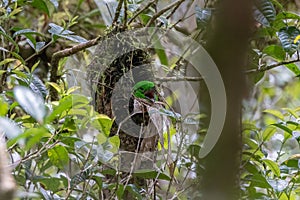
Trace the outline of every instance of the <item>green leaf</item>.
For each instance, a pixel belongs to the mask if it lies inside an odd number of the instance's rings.
[[[137,185],[132,184],[128,184],[126,187],[127,192],[128,191],[135,196],[138,200],[142,200],[142,194],[141,196],[139,189],[135,186]]]
[[[289,53],[289,55],[291,55],[296,52],[296,51],[298,48],[298,43],[300,42],[294,43],[295,38],[299,35],[300,35],[300,30],[294,26],[288,26],[288,27],[281,28],[277,34],[282,46],[287,53]]]
[[[286,108],[281,108],[286,111],[290,114],[296,118],[299,118],[299,115],[295,112],[297,111],[292,110],[294,109]]]
[[[265,165],[269,167],[269,168],[274,174],[275,175],[278,177],[280,177],[280,171],[279,167],[277,163],[271,160],[267,159],[262,159],[262,161]]]
[[[300,74],[300,70],[296,64],[295,63],[291,63],[289,64],[285,64],[285,66],[297,76],[299,76]]]
[[[263,131],[262,135],[263,137],[263,141],[268,141],[274,134],[275,132],[276,134],[276,128],[271,126],[269,126]]]
[[[45,128],[41,127],[39,128],[33,128],[26,130],[23,134],[28,136],[26,142],[25,146],[25,150],[30,150],[34,145],[38,144],[43,137],[51,137],[51,135]]]
[[[254,15],[255,20],[264,26],[269,27],[272,21],[274,21],[276,16],[276,11],[271,1],[267,0],[255,0],[255,4]]]
[[[9,106],[7,102],[0,96],[0,116],[5,116],[7,113],[9,109]]]
[[[100,161],[104,163],[106,163],[113,158],[114,154],[110,151],[104,149],[102,145],[99,145],[97,149],[97,155]]]
[[[260,174],[257,173],[256,175],[255,173],[251,179],[251,183],[250,186],[253,187],[267,188],[271,188],[270,184],[267,181],[265,177]]]
[[[107,136],[109,136],[111,127],[113,123],[112,118],[111,120],[108,116],[101,114],[99,114],[91,120],[93,121],[91,122],[93,127],[99,130]]]
[[[44,36],[42,34],[36,31],[29,29],[22,29],[18,31],[16,31],[13,35],[13,37],[15,37],[19,35],[30,35],[35,34],[33,35]]]
[[[64,112],[69,110],[72,108],[76,108],[84,106],[88,104],[89,103],[89,99],[86,97],[82,95],[76,94],[72,94],[66,96],[60,100],[58,106],[54,107],[54,108],[51,114],[47,117],[47,121],[51,122],[52,121],[57,117],[61,116]]]
[[[50,15],[48,7],[45,1],[43,0],[33,0],[31,4],[32,6],[38,9],[43,12],[45,12],[48,16]]]
[[[264,53],[274,58],[278,61],[281,61],[285,60],[286,54],[286,53],[282,47],[277,45],[271,45],[264,48],[263,53]]]
[[[97,137],[98,144],[100,145],[106,142],[107,141],[107,137],[104,133],[100,132],[102,133],[97,134],[96,139]]]
[[[88,114],[86,109],[75,109],[71,108],[68,113],[70,115],[76,115],[83,116],[87,116]]]
[[[156,54],[158,55],[160,62],[163,65],[168,66],[168,58],[164,49],[164,48],[160,42],[160,41],[157,35],[155,33],[154,38],[155,42],[156,41],[154,45]]]
[[[74,147],[75,143],[81,141],[81,139],[77,137],[73,137],[65,136],[62,138],[61,137],[61,142],[67,145],[67,146]]]
[[[261,80],[262,80],[265,74],[265,72],[260,72],[256,73],[253,73],[250,77],[253,81],[255,84],[259,82]]]
[[[59,94],[61,94],[63,90],[63,88],[56,83],[50,82],[47,83],[47,84],[54,88]]]
[[[110,143],[111,145],[112,143],[113,148],[110,150],[113,152],[117,152],[119,148],[120,144],[120,141],[119,136],[115,135],[115,136],[109,138],[108,140]]]
[[[33,182],[36,183],[38,182],[42,184],[44,188],[45,189],[50,190],[50,191],[55,193],[56,192],[60,190],[61,189],[60,187],[61,183],[61,179],[53,177],[48,177],[34,176],[33,178]]]
[[[99,173],[95,174],[97,175],[92,176],[92,178],[91,179],[95,181],[100,189],[101,188],[103,187],[103,183],[102,178],[105,177],[105,176]]]
[[[256,140],[255,140],[247,137],[243,139],[245,144],[246,144],[252,149],[257,149],[259,145],[258,145]]]
[[[26,77],[15,77],[20,80],[21,80],[26,83],[27,86],[36,94],[45,99],[48,94],[48,91],[46,87],[42,81],[35,75],[29,73],[25,73],[21,75]]]
[[[69,88],[66,93],[68,95],[81,88],[82,87],[76,86],[72,86],[74,87]]]
[[[256,166],[250,162],[247,162],[245,166],[245,169],[252,174],[255,174],[259,172]]]
[[[277,110],[267,109],[262,112],[267,113],[268,113],[278,118],[283,121],[284,121],[284,115],[279,111]]]
[[[68,165],[69,161],[68,152],[65,147],[64,147],[60,145],[56,145],[51,149],[47,151],[48,156],[53,165],[54,165],[60,169],[63,169],[64,167],[64,166]]]
[[[85,172],[81,172],[79,173],[74,175],[71,180],[71,187],[73,187],[83,182],[88,178],[86,173]]]
[[[119,199],[124,199],[122,198],[125,190],[125,189],[123,184],[119,184],[118,187],[117,191],[116,192],[118,200]]]
[[[117,147],[121,146],[120,145],[120,140],[118,136],[114,136],[109,138],[110,143],[111,143]]]
[[[19,7],[15,6],[13,10],[10,12],[9,13],[8,18],[10,18],[16,15],[22,11],[22,7]]]
[[[62,27],[56,24],[52,23],[49,24],[50,28],[48,31],[50,33],[54,35],[59,35],[63,34],[67,35],[70,34],[74,34],[74,32],[67,30],[66,30]]]
[[[22,130],[17,126],[15,122],[7,118],[0,117],[0,134],[4,134],[3,133],[10,139],[16,138],[16,137],[22,133]]]
[[[18,80],[20,84],[27,86],[36,94],[45,99],[48,94],[48,91],[46,87],[42,81],[35,75],[30,73],[25,72],[21,72],[17,70],[14,70],[13,73],[14,77]],[[32,67],[36,67],[36,64],[39,64],[37,63]],[[20,82],[21,80],[21,84]]]
[[[143,13],[139,15],[140,18],[142,22],[142,24],[146,25],[148,22],[152,17],[152,15],[147,14],[143,14]]]
[[[67,30],[60,26],[53,23],[49,23],[50,29],[47,31],[53,35],[51,36],[55,36],[55,35],[69,40],[71,41],[80,43],[87,42],[87,40],[82,37],[75,35],[74,36],[74,32]]]
[[[256,127],[255,122],[248,121],[244,121],[242,125],[243,129],[241,130],[245,131],[248,130],[251,131],[255,131],[260,129]]]
[[[13,62],[18,61],[16,59],[12,58],[7,58],[5,59],[0,62],[0,66]],[[0,72],[0,75],[4,73],[5,72],[7,71],[5,70],[0,70],[1,74]]]
[[[19,47],[17,43],[16,43],[14,39],[7,34],[5,33],[3,29],[0,29],[0,35],[1,35],[10,42],[14,45],[15,51],[16,52],[18,53],[19,51]],[[2,47],[0,47],[0,50],[9,52],[11,51],[7,50]]]
[[[16,86],[13,91],[16,100],[26,112],[32,116],[37,122],[42,123],[43,123],[44,118],[46,115],[46,111],[44,103],[44,101],[41,97],[37,95],[31,90],[26,87],[22,86]]]
[[[295,13],[289,12],[281,12],[276,16],[276,20],[280,20],[293,19],[300,20],[300,16]]]
[[[281,123],[276,123],[278,124],[270,124],[277,127],[283,130],[291,135],[293,135],[293,131]]]
[[[68,35],[60,34],[59,36],[66,39],[74,42],[81,43],[87,42],[88,41],[84,38],[80,36],[76,35]]]
[[[36,42],[36,44],[34,48],[36,52],[42,51],[40,50],[47,44],[44,42]]]
[[[199,156],[199,152],[201,148],[200,145],[196,144],[191,144],[188,148],[189,153],[193,156],[197,158]]]
[[[158,179],[170,181],[172,179],[169,176],[163,173],[158,172],[153,170],[146,170],[142,169],[144,170],[138,170],[134,171],[133,176],[139,177],[147,179],[153,179],[158,178]]]
[[[44,98],[46,98],[46,97],[49,93],[46,87],[42,81],[36,76],[35,75],[31,75],[31,81],[29,85],[30,88],[35,92],[39,94]]]
[[[38,127],[40,128],[32,128],[28,129],[24,132],[20,134],[16,137],[12,139],[11,139],[7,142],[7,146],[10,147],[16,143],[17,142],[23,144],[26,139],[25,147],[25,150],[28,150],[32,148],[35,144],[39,143],[41,138],[46,137],[50,137],[51,135],[49,132],[49,131],[42,127]]]
[[[36,42],[35,38],[33,37],[31,37],[26,40],[29,45],[37,52],[38,52],[44,47],[46,43],[44,42]]]

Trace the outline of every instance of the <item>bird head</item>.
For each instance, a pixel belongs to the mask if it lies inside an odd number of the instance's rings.
[[[140,98],[150,100],[153,102],[158,100],[158,94],[155,85],[155,83],[150,81],[141,81],[137,83],[136,83],[133,88],[133,94],[136,98]]]

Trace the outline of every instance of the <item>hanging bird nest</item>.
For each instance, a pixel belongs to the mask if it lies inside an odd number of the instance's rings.
[[[134,84],[143,80],[153,80],[153,74],[150,66],[151,58],[150,51],[145,43],[137,39],[138,37],[134,34],[143,34],[138,32],[131,32],[129,34],[120,29],[114,29],[103,39],[97,47],[94,55],[94,59],[90,65],[89,78],[91,82],[94,99],[95,110],[100,113],[105,114],[114,119],[114,121],[110,136],[118,134],[120,139],[120,150],[130,152],[139,152],[145,151],[140,148],[142,140],[140,136],[140,129],[131,130],[130,134],[123,132],[131,127],[130,123],[126,123],[126,120],[131,116],[136,125],[139,127],[148,125],[149,117],[146,111],[132,116],[133,109],[132,92],[131,90]],[[154,143],[155,147],[152,147],[153,151],[156,146]],[[121,123],[123,127],[119,127]]]

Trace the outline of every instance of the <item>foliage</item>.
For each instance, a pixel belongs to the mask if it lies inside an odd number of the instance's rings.
[[[266,8],[258,10],[262,11],[263,15],[257,12],[256,20],[260,24],[256,31],[256,34],[251,47],[254,52],[255,56],[250,58],[250,62],[255,62],[248,66],[256,66],[254,71],[259,73],[251,74],[253,71],[249,70],[248,73],[253,77],[256,83],[252,92],[252,97],[245,102],[243,133],[244,144],[243,159],[242,167],[243,171],[241,178],[242,182],[242,199],[298,199],[299,195],[299,137],[298,133],[299,129],[299,90],[299,81],[297,77],[300,71],[298,65],[296,64],[299,60],[299,42],[297,38],[299,31],[298,25],[299,15],[293,12],[286,11],[279,2],[269,1],[262,1]],[[258,44],[259,38],[265,38],[262,46]],[[261,17],[269,15],[269,17]]]
[[[80,0],[62,1],[53,0],[13,1],[4,0],[0,4],[0,133],[4,131],[13,169],[13,174],[18,186],[18,198],[27,199],[101,199],[106,191],[113,191],[117,199],[123,199],[126,192],[136,199],[149,198],[144,190],[134,183],[122,182],[120,174],[115,168],[107,167],[115,164],[115,158],[120,146],[120,139],[118,135],[110,136],[113,120],[104,113],[97,113],[92,105],[92,99],[82,94],[83,88],[68,79],[73,69],[68,68],[71,62],[86,66],[90,63],[91,49],[67,55],[68,59],[60,59],[57,67],[53,66],[53,54],[79,44],[84,44],[113,30],[113,22],[124,25],[129,29],[146,26],[155,22],[156,26],[180,30],[177,24],[185,20],[171,21],[172,16],[176,16],[176,12],[170,9],[158,16],[152,6],[142,10],[146,4],[141,1],[127,1],[127,11],[121,10],[118,17],[116,10],[119,1],[114,1],[110,4],[104,5],[103,1]],[[299,143],[300,133],[299,82],[300,70],[297,64],[299,60],[299,25],[300,15],[285,8],[286,4],[273,0],[255,0],[253,10],[254,19],[253,30],[254,34],[249,47],[249,54],[246,72],[253,87],[251,95],[244,103],[242,169],[240,188],[241,192],[241,199],[299,199],[300,194],[299,175],[299,165],[300,151]],[[196,187],[202,171],[202,162],[198,157],[205,130],[205,126],[187,139],[185,126],[199,125],[199,121],[204,115],[190,113],[187,117],[166,109],[160,109],[158,113],[170,119],[173,123],[168,131],[164,132],[158,145],[159,150],[170,150],[172,159],[157,164],[159,170],[143,170],[135,172],[131,176],[159,182],[161,190],[156,197],[162,199],[166,196],[175,199],[196,199],[202,197]],[[205,30],[214,22],[213,17],[217,10],[213,8],[195,6],[195,30],[190,35],[205,45]],[[163,66],[162,71],[171,72],[183,63],[182,58],[170,57],[164,50],[156,50],[157,59]],[[51,98],[51,89],[58,93],[58,99]],[[166,100],[170,106],[173,102],[169,96]],[[52,75],[54,67],[58,74]],[[186,143],[192,138],[196,138],[190,143]]]

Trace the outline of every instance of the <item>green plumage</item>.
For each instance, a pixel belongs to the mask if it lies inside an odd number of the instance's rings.
[[[155,87],[155,83],[154,83],[150,81],[141,81],[134,85],[133,90],[133,95],[137,98],[148,99],[156,101],[158,100],[157,92]]]

